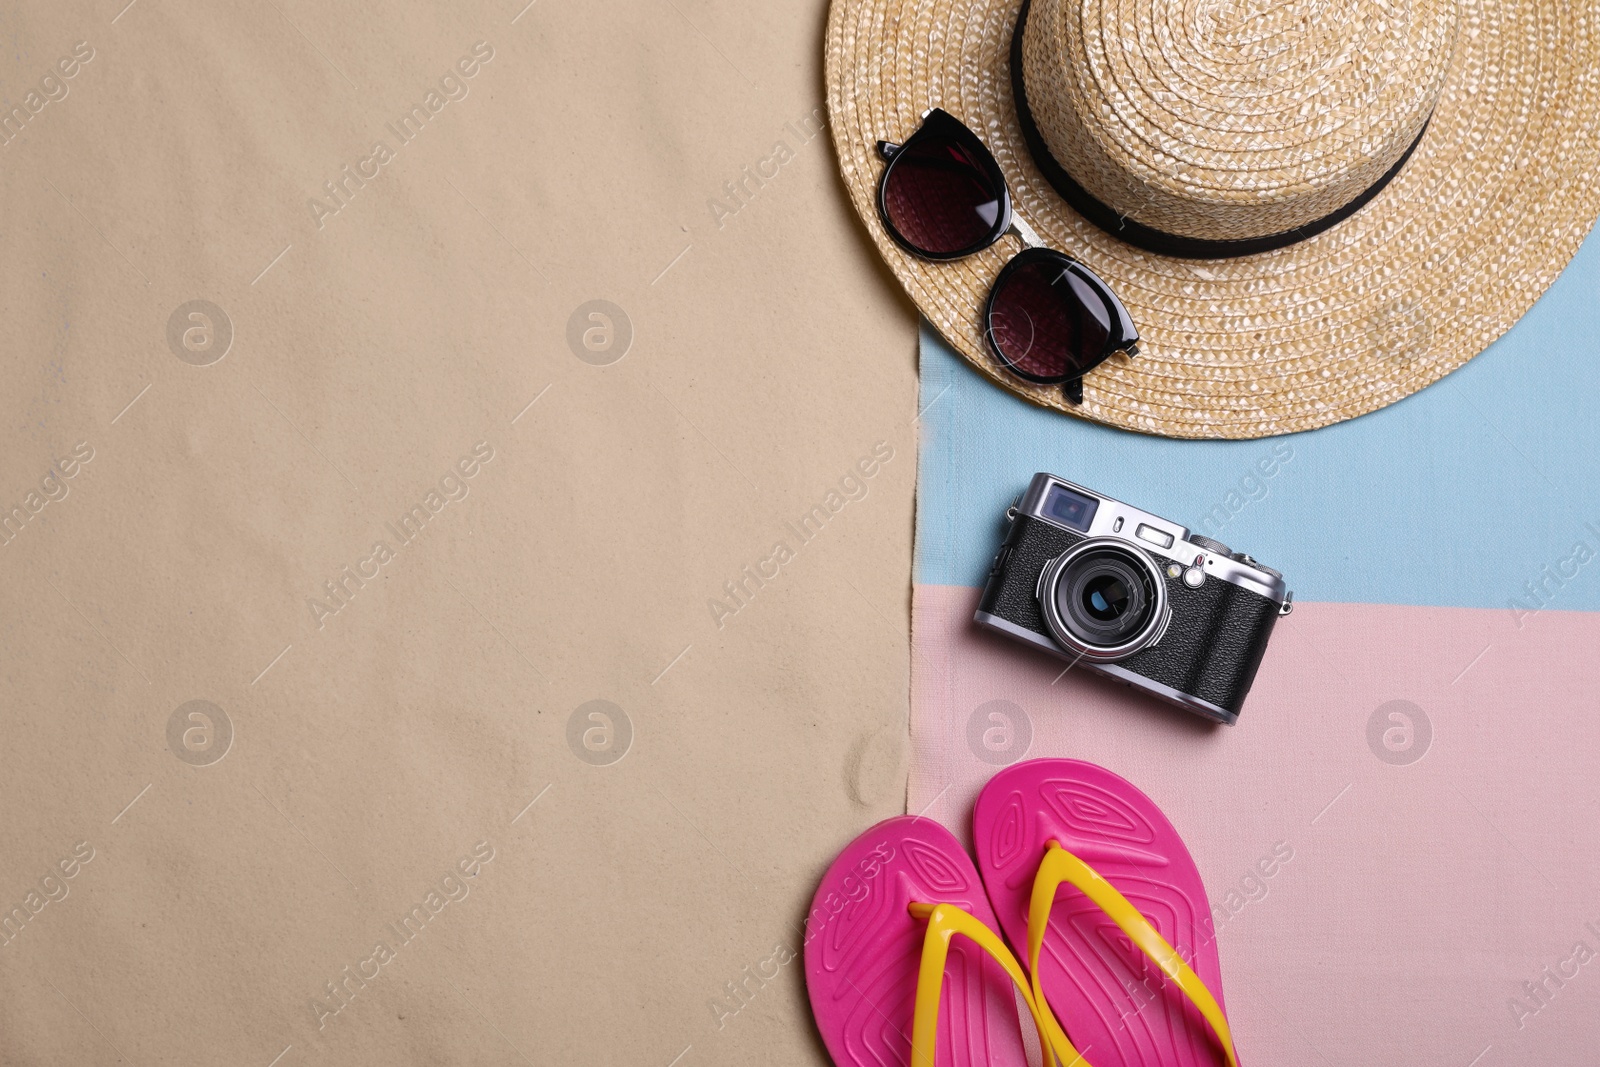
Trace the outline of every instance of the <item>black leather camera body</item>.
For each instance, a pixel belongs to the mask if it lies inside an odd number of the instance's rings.
[[[1035,474],[1026,493],[1008,512],[1010,528],[991,569],[975,619],[984,626],[1101,673],[1220,723],[1234,724],[1252,684],[1278,617],[1289,612],[1293,601],[1281,574],[1217,541],[1190,533],[1186,528],[1046,473]]]

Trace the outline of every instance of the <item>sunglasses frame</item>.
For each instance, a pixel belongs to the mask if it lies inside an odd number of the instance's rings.
[[[1066,398],[1074,404],[1082,403],[1082,377],[1118,353],[1131,357],[1137,355],[1139,335],[1129,312],[1108,285],[1086,265],[1050,247],[1015,213],[1004,173],[985,144],[965,124],[939,107],[925,112],[921,126],[901,144],[879,139],[876,150],[886,164],[878,184],[876,201],[879,218],[886,231],[902,248],[921,259],[938,262],[962,259],[992,247],[1008,233],[1014,233],[1025,247],[1007,261],[990,287],[984,309],[984,335],[991,352],[1009,372],[1026,381],[1043,385],[1061,385]],[[1025,371],[1003,353],[994,339],[991,325],[996,296],[1014,271],[1042,259],[1079,279],[1103,302],[1109,322],[1108,337],[1102,354],[1080,370],[1066,375],[1042,376]],[[949,140],[963,149],[999,194],[1000,211],[986,236],[971,246],[948,253],[931,253],[915,246],[892,223],[885,199],[889,178],[906,148],[933,138]]]

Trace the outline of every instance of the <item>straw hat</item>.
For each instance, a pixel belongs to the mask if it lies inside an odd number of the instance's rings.
[[[923,313],[965,357],[997,382],[1035,402],[1118,427],[1176,437],[1250,438],[1315,428],[1383,407],[1435,381],[1485,348],[1523,315],[1574,254],[1600,210],[1600,11],[1579,0],[832,0],[826,48],[830,115],[845,184],[881,252]],[[1004,172],[1018,213],[1052,246],[1084,262],[1119,294],[1142,334],[1137,358],[1111,360],[1086,377],[1084,405],[1073,408],[1055,387],[1030,385],[1005,372],[984,344],[981,315],[989,286],[1020,243],[1013,236],[966,260],[928,263],[902,250],[885,232],[874,202],[882,167],[873,144],[906,139],[933,106],[955,114],[986,143]]]

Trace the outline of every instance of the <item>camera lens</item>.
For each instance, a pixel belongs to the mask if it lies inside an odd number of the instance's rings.
[[[1126,586],[1116,577],[1108,575],[1097,575],[1084,589],[1085,607],[1096,620],[1108,622],[1114,620],[1127,610],[1132,595]]]
[[[1118,644],[1139,631],[1148,621],[1153,600],[1148,587],[1148,576],[1119,549],[1101,549],[1081,556],[1066,568],[1057,586],[1058,607],[1071,628],[1088,643],[1109,646]]]
[[[1165,591],[1154,565],[1143,553],[1121,541],[1092,539],[1081,544],[1050,564],[1043,575],[1047,586],[1040,590],[1047,623],[1057,640],[1087,657],[1101,662],[1127,657],[1156,637],[1165,609]]]

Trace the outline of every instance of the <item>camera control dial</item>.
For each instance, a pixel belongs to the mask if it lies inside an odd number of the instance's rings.
[[[1232,558],[1232,549],[1227,545],[1214,539],[1202,535],[1190,534],[1189,542],[1215,555]]]
[[[1232,558],[1237,561],[1246,564],[1280,579],[1284,578],[1282,573],[1257,561],[1247,553],[1239,552],[1232,554]]]

